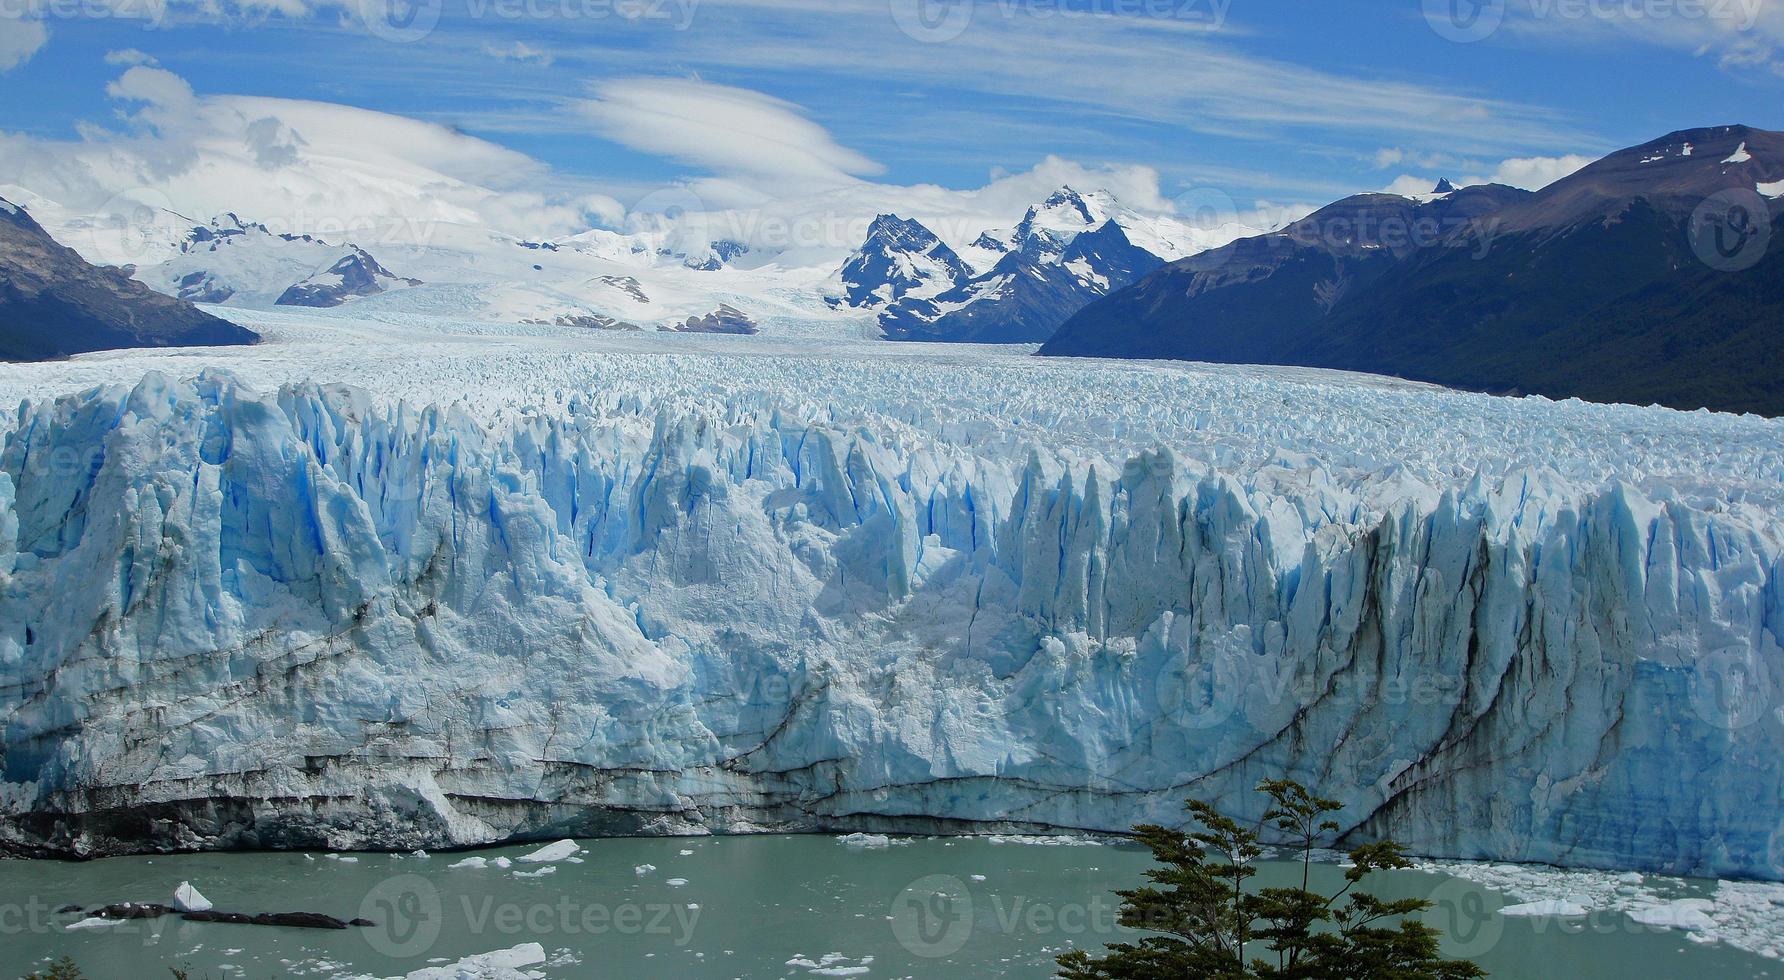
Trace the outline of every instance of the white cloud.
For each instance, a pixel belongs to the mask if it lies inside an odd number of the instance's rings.
[[[0,171],[11,182],[74,214],[106,213],[120,201],[140,201],[200,220],[231,210],[286,231],[371,244],[384,240],[415,241],[443,224],[489,229],[529,237],[569,234],[587,227],[592,215],[613,216],[613,200],[595,197],[528,156],[429,122],[335,104],[264,97],[198,95],[183,78],[160,68],[132,66],[106,89],[124,105],[122,129],[83,126],[79,139],[50,141],[0,132]]]
[[[1554,157],[1529,157],[1504,160],[1491,175],[1483,178],[1469,178],[1463,183],[1499,183],[1531,190],[1538,190],[1564,177],[1568,176],[1594,161],[1593,157],[1575,154]]]
[[[641,80],[600,88],[598,101],[578,105],[572,113],[642,150],[697,164],[709,174],[658,186],[600,190],[559,174],[531,157],[432,123],[347,106],[309,101],[198,93],[179,75],[157,67],[133,64],[106,89],[121,105],[116,126],[85,125],[76,140],[48,140],[0,132],[0,171],[27,199],[72,218],[123,213],[141,202],[199,221],[230,210],[281,230],[373,246],[386,242],[478,240],[491,231],[533,239],[569,235],[590,227],[662,229],[665,212],[673,242],[694,252],[710,241],[729,237],[781,252],[787,264],[831,264],[859,244],[875,214],[892,213],[922,221],[951,243],[964,246],[986,230],[1013,226],[1026,209],[1063,185],[1109,192],[1135,211],[1204,223],[1211,213],[1223,225],[1272,225],[1307,212],[1306,206],[1242,205],[1209,188],[1173,199],[1152,167],[1130,164],[1089,165],[1050,155],[1023,172],[990,174],[981,187],[885,184],[860,175],[876,168],[787,103],[753,92],[698,82]]]
[[[47,29],[41,21],[13,16],[0,12],[0,72],[10,71],[27,61],[47,43],[49,35]]]
[[[1436,185],[1438,179],[1412,175],[1402,174],[1382,190],[1386,193],[1410,197],[1432,192]]]
[[[740,176],[779,183],[847,183],[853,175],[880,173],[882,166],[836,143],[828,131],[806,117],[796,105],[761,93],[692,79],[634,78],[598,83],[594,99],[580,104],[580,110],[605,137],[637,150],[674,159],[721,176]]]
[[[1491,183],[1508,185],[1534,191],[1539,190],[1595,161],[1594,157],[1576,154],[1553,157],[1527,157],[1507,159],[1500,162],[1491,174],[1483,176],[1466,176],[1454,179],[1453,184],[1459,187]],[[1409,196],[1431,192],[1436,184],[1438,177],[1403,174],[1384,188],[1383,192]]]
[[[674,52],[680,62],[749,71],[765,64],[797,66],[810,75],[889,80],[925,86],[945,83],[954,92],[1066,109],[1054,127],[1063,133],[1084,126],[1084,111],[1174,126],[1221,137],[1272,138],[1295,132],[1366,134],[1371,139],[1436,137],[1467,152],[1494,153],[1577,143],[1578,131],[1553,110],[1354,71],[1328,71],[1246,51],[1236,30],[1170,29],[1162,19],[1112,16],[1039,16],[1034,11],[1059,5],[976,3],[969,28],[944,43],[923,43],[900,32],[885,4],[804,3],[779,0],[702,0],[700,29],[675,37]],[[897,127],[907,122],[892,115],[884,125]]]
[[[139,65],[158,66],[158,60],[152,56],[140,50],[133,48],[114,50],[107,52],[104,59],[107,64],[118,66],[134,66]]]
[[[1572,4],[1526,1],[1507,4],[1507,26],[1518,33],[1562,44],[1574,44],[1622,40],[1682,50],[1699,57],[1715,57],[1720,68],[1732,72],[1763,70],[1784,76],[1784,4],[1773,0],[1709,0],[1705,2],[1637,2]]]
[[[502,60],[537,64],[541,66],[550,66],[556,60],[550,52],[537,48],[522,41],[517,40],[506,46],[488,43],[483,46],[483,50],[486,55]]]

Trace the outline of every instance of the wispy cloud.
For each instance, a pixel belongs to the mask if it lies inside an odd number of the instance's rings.
[[[631,78],[598,83],[594,97],[577,107],[602,135],[626,146],[702,168],[719,175],[743,175],[760,181],[848,183],[854,175],[879,173],[884,169],[877,163],[837,143],[826,129],[809,119],[794,104],[746,89],[709,83],[695,79]]]
[[[28,60],[48,43],[49,32],[40,20],[0,12],[0,72],[10,71]]]
[[[486,44],[482,48],[486,55],[502,60],[536,64],[542,66],[549,66],[556,60],[550,52],[537,48],[522,41],[516,40],[506,45]]]
[[[1676,49],[1715,60],[1722,69],[1736,73],[1756,71],[1775,77],[1784,76],[1784,5],[1774,0],[1708,0],[1701,2],[1568,3],[1561,0],[1507,0],[1504,27],[1513,36],[1532,38],[1559,45],[1600,44],[1621,41]]]

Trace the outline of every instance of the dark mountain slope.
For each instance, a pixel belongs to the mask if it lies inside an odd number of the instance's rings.
[[[1784,208],[1757,191],[1784,178],[1784,135],[1737,126],[1685,131],[1610,156],[1535,194],[1471,187],[1426,204],[1349,199],[1303,221],[1310,229],[1246,240],[1174,264],[1081,312],[1062,327],[1041,353],[1291,364],[1390,374],[1473,389],[1784,415]],[[1349,247],[1340,233],[1348,216],[1334,208],[1420,221],[1432,217],[1449,226],[1436,237]]]
[[[0,360],[46,360],[89,351],[138,347],[193,346],[249,344],[259,341],[257,334],[201,311],[188,302],[158,293],[117,269],[91,265],[72,250],[57,243],[23,209],[0,200]]]

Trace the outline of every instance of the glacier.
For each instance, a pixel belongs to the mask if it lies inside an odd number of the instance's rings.
[[[423,364],[409,344],[341,346],[342,318],[304,338],[296,320],[265,315],[274,344],[339,351],[324,365],[257,351],[127,355],[5,370],[0,395],[25,393],[0,449],[0,847],[14,853],[78,855],[233,847],[403,850],[616,834],[1121,830],[1140,820],[1176,822],[1191,795],[1255,819],[1255,782],[1285,773],[1343,802],[1341,842],[1391,835],[1425,856],[1784,879],[1784,584],[1784,426],[1758,418],[1475,396],[1322,372],[1060,362],[951,347],[889,354],[877,345],[790,354],[748,338],[564,338],[573,332],[441,337]]]

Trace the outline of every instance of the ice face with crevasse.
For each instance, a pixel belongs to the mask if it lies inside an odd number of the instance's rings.
[[[25,396],[0,450],[0,707],[6,844],[71,853],[220,846],[412,848],[627,832],[1122,829],[1140,820],[1177,821],[1190,795],[1255,818],[1257,780],[1287,774],[1342,801],[1347,840],[1390,834],[1424,855],[1764,878],[1784,878],[1783,656],[1784,424],[1756,418],[1477,396],[1324,372],[1054,361],[973,349],[779,348],[762,338],[631,338],[265,315],[269,348],[134,353],[0,370],[0,394]]]

